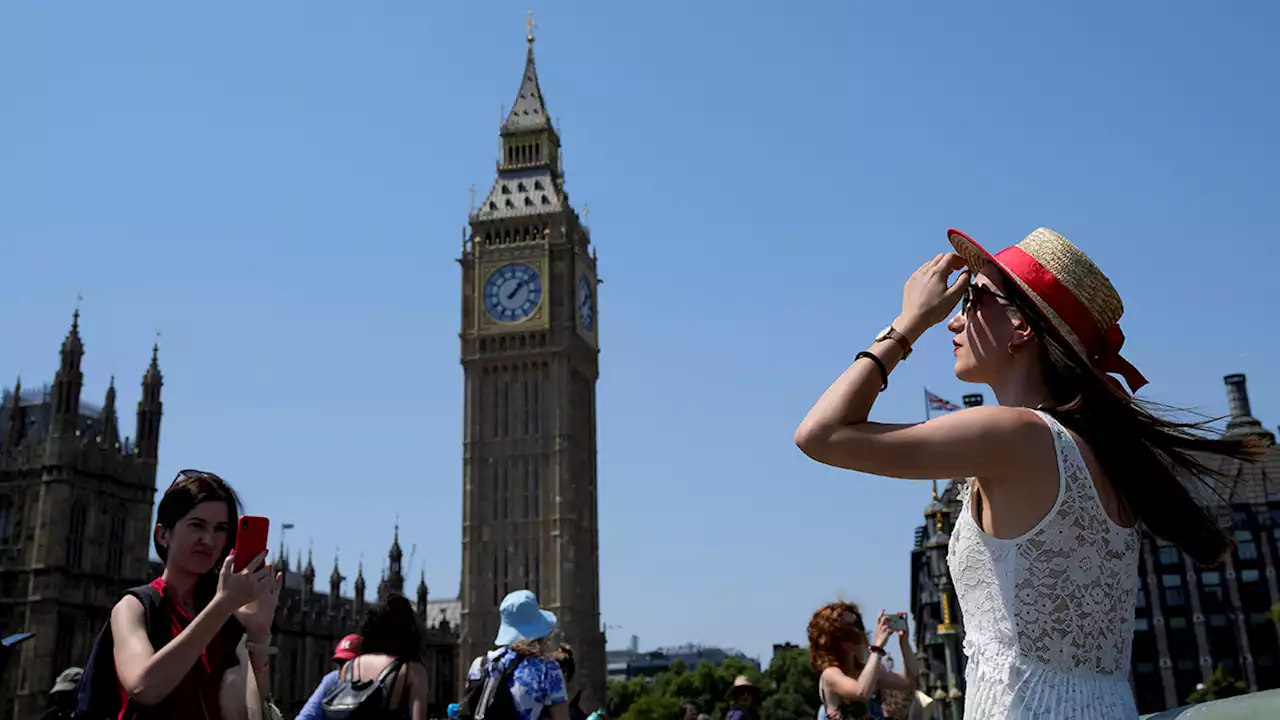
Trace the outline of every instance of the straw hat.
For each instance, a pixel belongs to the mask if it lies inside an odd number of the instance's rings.
[[[1102,373],[1121,375],[1133,393],[1148,383],[1139,371],[1119,354],[1125,339],[1118,322],[1123,313],[1123,302],[1111,282],[1083,252],[1063,236],[1047,228],[1038,228],[1016,245],[993,255],[964,233],[954,229],[948,230],[949,241],[975,274],[989,262],[994,264],[1031,300],[1057,331],[1078,354]]]
[[[739,693],[747,693],[759,697],[761,689],[756,685],[745,675],[740,675],[735,678],[734,682],[727,694],[731,697]]]

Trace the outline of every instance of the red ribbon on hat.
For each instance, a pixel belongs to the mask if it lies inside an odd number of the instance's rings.
[[[1104,373],[1109,373],[1119,375],[1129,387],[1129,393],[1137,392],[1147,381],[1134,365],[1120,355],[1120,348],[1124,346],[1124,332],[1120,332],[1120,322],[1110,326],[1102,337],[1102,350],[1093,364]]]
[[[1095,366],[1104,373],[1117,374],[1123,377],[1131,392],[1135,393],[1149,382],[1137,368],[1120,355],[1120,351],[1125,341],[1125,337],[1118,323],[1111,326],[1105,333],[1102,339],[1102,348],[1095,360]]]
[[[1043,301],[1053,309],[1093,357],[1087,358],[1093,366],[1104,373],[1121,375],[1132,393],[1149,383],[1137,369],[1119,354],[1126,338],[1116,322],[1102,333],[1087,306],[1050,270],[1020,247],[1012,246],[993,256],[996,263],[1005,272],[1016,276]]]

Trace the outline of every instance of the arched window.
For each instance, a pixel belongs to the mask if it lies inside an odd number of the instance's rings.
[[[7,495],[0,495],[0,546],[15,544],[17,539],[14,536],[16,510],[16,504],[11,496]]]
[[[127,510],[122,506],[116,509],[111,518],[108,546],[108,554],[107,565],[108,573],[115,576],[121,576],[122,570]]]
[[[77,499],[73,502],[70,514],[70,523],[66,553],[66,565],[71,569],[79,569],[82,561],[86,525],[87,521],[87,508],[82,500]]]

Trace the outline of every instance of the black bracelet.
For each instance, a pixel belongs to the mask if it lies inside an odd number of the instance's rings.
[[[855,362],[859,359],[866,358],[871,359],[875,364],[879,370],[882,380],[882,386],[880,390],[882,392],[888,388],[888,371],[883,361],[876,355],[868,351],[859,352],[855,357]]]

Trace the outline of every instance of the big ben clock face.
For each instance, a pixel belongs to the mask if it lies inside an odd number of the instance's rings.
[[[498,322],[511,323],[518,323],[532,315],[539,305],[543,294],[540,276],[534,268],[520,263],[512,263],[500,267],[489,275],[484,288],[484,306],[491,317]]]
[[[584,332],[589,333],[594,332],[595,312],[595,302],[593,290],[590,282],[586,276],[582,275],[579,279],[577,287],[577,298],[579,321]]]

